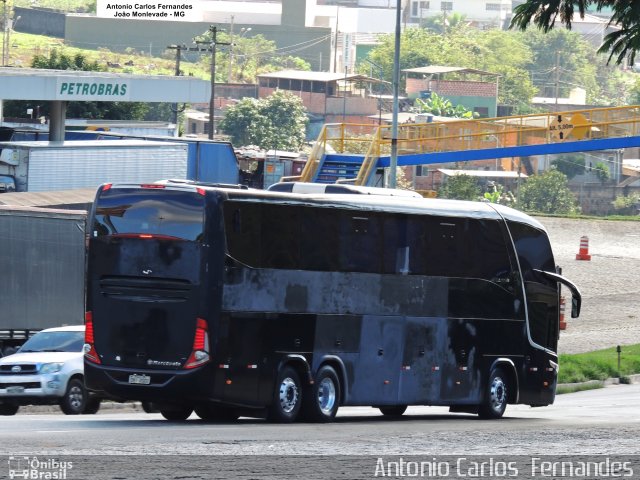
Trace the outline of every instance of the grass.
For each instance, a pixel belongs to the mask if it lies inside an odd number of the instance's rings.
[[[557,395],[572,393],[589,390],[604,388],[603,384],[599,383],[582,383],[584,384],[572,385],[561,385],[557,387],[556,392]]]
[[[14,0],[13,5],[15,6],[28,8],[33,6],[71,12],[85,12],[91,10],[92,4],[96,4],[91,0]]]
[[[640,373],[640,344],[621,346],[620,365],[620,369],[618,369],[618,355],[615,347],[603,350],[585,353],[575,354],[561,354],[559,361],[560,362],[559,383],[571,383],[584,382],[592,380],[604,380],[608,378],[617,378]]]
[[[17,32],[12,31],[10,36],[9,59],[9,65],[23,67],[30,67],[34,55],[43,55],[48,57],[52,49],[57,49],[58,53],[70,56],[81,54],[91,62],[95,61],[109,72],[135,74],[168,75],[175,75],[175,52],[168,51],[164,57],[151,57],[147,54],[132,51],[122,52],[114,52],[104,48],[96,50],[89,50],[65,46],[64,41],[58,38]],[[181,70],[184,75],[190,75],[208,80],[209,76],[208,65],[188,62],[183,59],[181,63]],[[118,67],[108,67],[107,62],[121,65]],[[129,66],[125,65],[128,61],[134,64]]]

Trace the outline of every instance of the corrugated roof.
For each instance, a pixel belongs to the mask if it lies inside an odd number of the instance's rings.
[[[527,178],[527,175],[522,173],[518,174],[518,172],[512,171],[499,171],[477,170],[460,170],[442,169],[438,169],[438,171],[448,176],[465,175],[474,177],[513,178]]]
[[[78,205],[85,206],[91,204],[94,200],[97,188],[82,189],[61,191],[39,192],[17,192],[0,194],[0,205],[31,207],[53,207],[74,206]]]
[[[500,75],[493,73],[470,68],[443,66],[430,65],[430,66],[421,67],[409,69],[403,69],[402,72],[412,73],[431,74],[429,75],[452,73],[469,73],[473,74],[486,75],[498,77]]]
[[[275,78],[312,81],[325,82],[330,82],[343,80],[352,81],[360,80],[375,83],[381,82],[380,80],[363,75],[351,74],[353,75],[346,75],[343,73],[321,72],[311,71],[283,70],[283,71],[261,74],[256,77],[261,78]]]

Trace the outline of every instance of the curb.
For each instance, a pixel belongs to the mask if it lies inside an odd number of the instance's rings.
[[[623,378],[628,379],[628,382],[621,382],[619,378],[609,378],[605,380],[592,380],[584,382],[558,384],[557,387],[569,388],[580,387],[601,387],[613,385],[626,384],[636,384],[640,383],[640,374],[636,374],[623,377]]]
[[[124,410],[144,413],[140,402],[124,402],[120,403],[107,400],[103,400],[101,403],[100,409],[98,413],[105,412],[115,413],[118,411]],[[60,408],[56,403],[51,405],[29,405],[20,407],[19,413],[28,414],[37,414],[60,413]]]

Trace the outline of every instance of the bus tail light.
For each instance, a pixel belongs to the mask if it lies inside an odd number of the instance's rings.
[[[85,313],[85,343],[83,348],[84,354],[85,359],[93,363],[100,364],[102,363],[95,349],[94,342],[94,332],[92,314],[91,310]]]
[[[193,369],[206,363],[210,360],[209,349],[209,340],[208,325],[205,319],[198,318],[197,320],[192,351],[189,358],[184,366],[185,369]]]

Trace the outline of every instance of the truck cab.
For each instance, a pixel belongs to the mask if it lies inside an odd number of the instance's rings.
[[[16,191],[16,182],[15,178],[11,175],[0,174],[0,193],[8,193]]]

